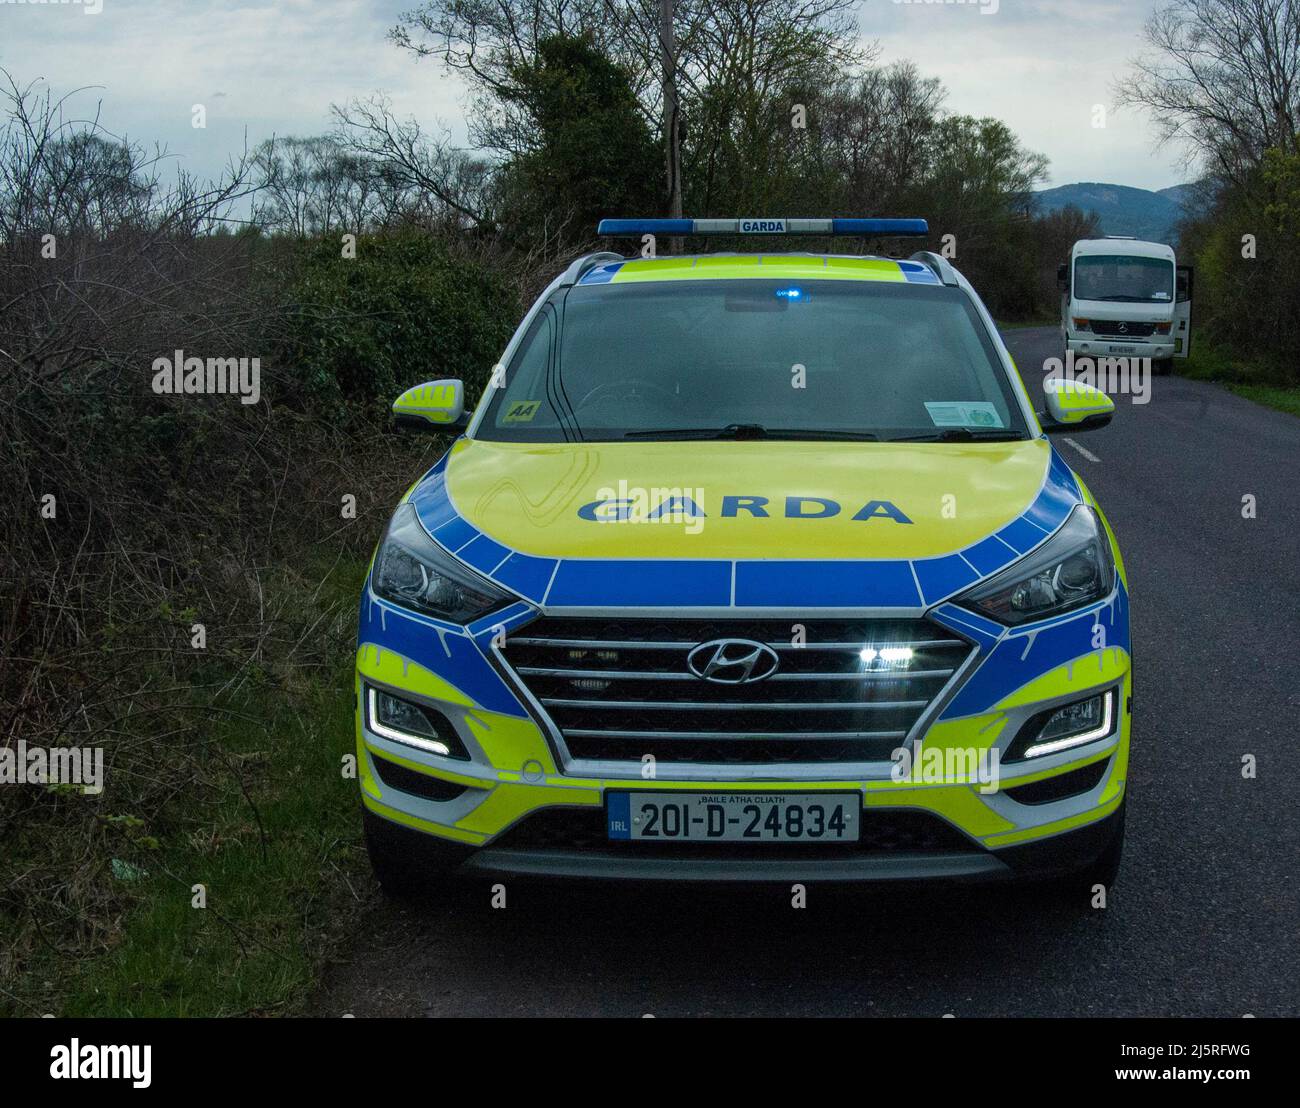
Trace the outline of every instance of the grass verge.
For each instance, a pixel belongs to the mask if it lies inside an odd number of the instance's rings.
[[[94,902],[113,907],[109,932],[84,942],[66,929],[51,937],[32,919],[11,921],[13,941],[28,948],[0,993],[0,1009],[10,1014],[88,1016],[211,1016],[277,1014],[297,1011],[314,985],[322,961],[346,934],[370,881],[361,849],[356,783],[343,774],[344,757],[353,753],[351,647],[356,602],[366,563],[350,559],[316,574],[283,574],[284,587],[301,590],[291,601],[306,612],[329,612],[314,631],[323,645],[308,663],[257,672],[218,720],[198,725],[192,739],[193,776],[172,804],[148,820],[110,807],[112,767],[99,797],[68,796],[65,803],[99,805],[92,861],[80,867]],[[33,831],[7,844],[9,864],[38,873],[51,840]]]
[[[1223,385],[1235,394],[1252,401],[1300,417],[1300,388],[1278,381],[1276,373],[1260,363],[1233,355],[1200,339],[1193,347],[1188,360],[1176,364],[1181,375],[1190,379],[1214,381]]]

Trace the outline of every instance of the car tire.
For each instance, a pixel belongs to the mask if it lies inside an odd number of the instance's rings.
[[[1124,843],[1126,802],[1126,797],[1112,818],[1113,830],[1101,853],[1085,865],[1066,874],[1052,878],[1045,882],[1045,890],[1054,898],[1080,906],[1090,906],[1096,886],[1103,886],[1108,897],[1117,880],[1122,860]]]
[[[427,895],[448,881],[452,872],[468,853],[457,845],[420,832],[404,828],[363,809],[364,839],[372,870],[384,894],[395,899],[409,899]]]

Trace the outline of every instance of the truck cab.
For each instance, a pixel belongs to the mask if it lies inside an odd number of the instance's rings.
[[[1157,373],[1168,373],[1174,357],[1186,357],[1189,346],[1190,293],[1181,296],[1181,290],[1190,288],[1190,269],[1178,266],[1172,246],[1127,238],[1109,237],[1075,242],[1069,263],[1058,268],[1058,283],[1062,293],[1062,334],[1066,351],[1077,357],[1150,358]]]

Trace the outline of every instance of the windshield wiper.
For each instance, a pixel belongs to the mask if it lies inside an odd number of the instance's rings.
[[[1108,302],[1141,303],[1147,303],[1164,304],[1169,302],[1150,297],[1126,294],[1118,294],[1112,295],[1089,298],[1097,301]]]
[[[929,434],[891,438],[888,442],[963,442],[986,441],[1023,441],[1028,437],[1025,432],[996,429],[975,429],[963,427],[951,427]]]
[[[767,432],[767,437],[775,439],[806,440],[878,441],[879,435],[865,432],[823,429],[772,429]]]
[[[624,434],[625,439],[639,438],[673,440],[699,439],[706,440],[756,440],[767,439],[810,440],[878,441],[878,435],[864,432],[817,429],[770,429],[758,424],[733,423],[720,428],[691,428],[629,431]]]
[[[732,423],[723,427],[641,430],[625,432],[623,438],[702,439],[756,439],[766,437],[766,431],[761,425]]]

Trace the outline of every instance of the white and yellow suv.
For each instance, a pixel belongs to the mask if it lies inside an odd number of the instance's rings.
[[[400,503],[376,554],[362,597],[356,674],[358,751],[368,847],[382,884],[397,891],[446,870],[607,878],[733,880],[991,879],[1027,874],[1113,879],[1121,848],[1131,700],[1128,594],[1118,547],[1102,512],[1046,436],[1104,426],[1114,411],[1106,394],[1079,385],[1050,390],[1038,416],[988,313],[968,283],[947,261],[768,252],[626,259],[606,252],[576,260],[528,311],[474,415],[465,414],[460,381],[419,384],[393,405],[400,424],[461,435]],[[924,234],[923,220],[606,220],[602,234]]]

